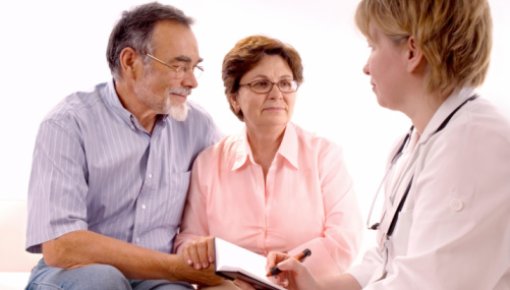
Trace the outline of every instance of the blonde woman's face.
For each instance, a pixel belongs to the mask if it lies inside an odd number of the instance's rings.
[[[368,41],[371,51],[363,70],[364,73],[370,76],[372,88],[377,97],[378,103],[382,106],[391,109],[399,110],[404,101],[405,93],[405,85],[406,79],[409,75],[406,64],[407,53],[404,48],[404,44],[396,44],[395,42],[376,27],[372,25],[370,29],[371,39]]]

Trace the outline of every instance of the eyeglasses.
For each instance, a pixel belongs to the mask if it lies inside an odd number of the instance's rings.
[[[171,69],[172,70],[176,73],[176,77],[182,77],[191,70],[192,70],[194,77],[197,79],[201,76],[204,70],[203,66],[196,65],[192,67],[190,65],[180,64],[170,64],[148,53],[145,55],[147,56],[153,60]]]
[[[268,93],[272,90],[274,85],[277,86],[281,93],[291,93],[296,92],[298,88],[298,84],[295,80],[285,79],[280,80],[277,82],[273,82],[267,79],[259,79],[248,83],[240,84],[240,87],[246,86],[255,93],[260,94],[264,94]]]

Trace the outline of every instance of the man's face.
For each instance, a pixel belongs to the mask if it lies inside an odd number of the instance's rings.
[[[194,68],[200,63],[201,59],[199,56],[197,43],[193,33],[190,28],[178,23],[170,21],[164,21],[157,24],[153,32],[150,56],[144,55],[139,55],[145,61],[143,67],[143,73],[137,75],[134,87],[136,97],[147,113],[162,114],[169,114],[176,119],[181,121],[185,119],[187,115],[187,98],[193,88],[197,87],[197,81],[193,73]]]

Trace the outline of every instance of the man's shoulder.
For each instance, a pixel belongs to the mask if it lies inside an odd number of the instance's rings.
[[[210,114],[206,111],[207,110],[197,103],[192,101],[188,101],[188,105],[190,109],[189,111],[190,117],[195,118],[201,120],[212,120],[212,118]]]
[[[44,119],[44,121],[52,120],[57,121],[67,120],[70,118],[75,118],[81,115],[90,115],[91,111],[95,110],[98,104],[102,104],[101,97],[105,92],[107,84],[105,83],[101,83],[92,88],[87,90],[77,91],[69,95],[62,100],[48,113]]]

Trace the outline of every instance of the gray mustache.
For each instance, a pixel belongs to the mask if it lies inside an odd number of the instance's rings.
[[[187,88],[173,88],[169,90],[169,93],[174,94],[182,95],[187,96],[191,93],[191,90]]]

